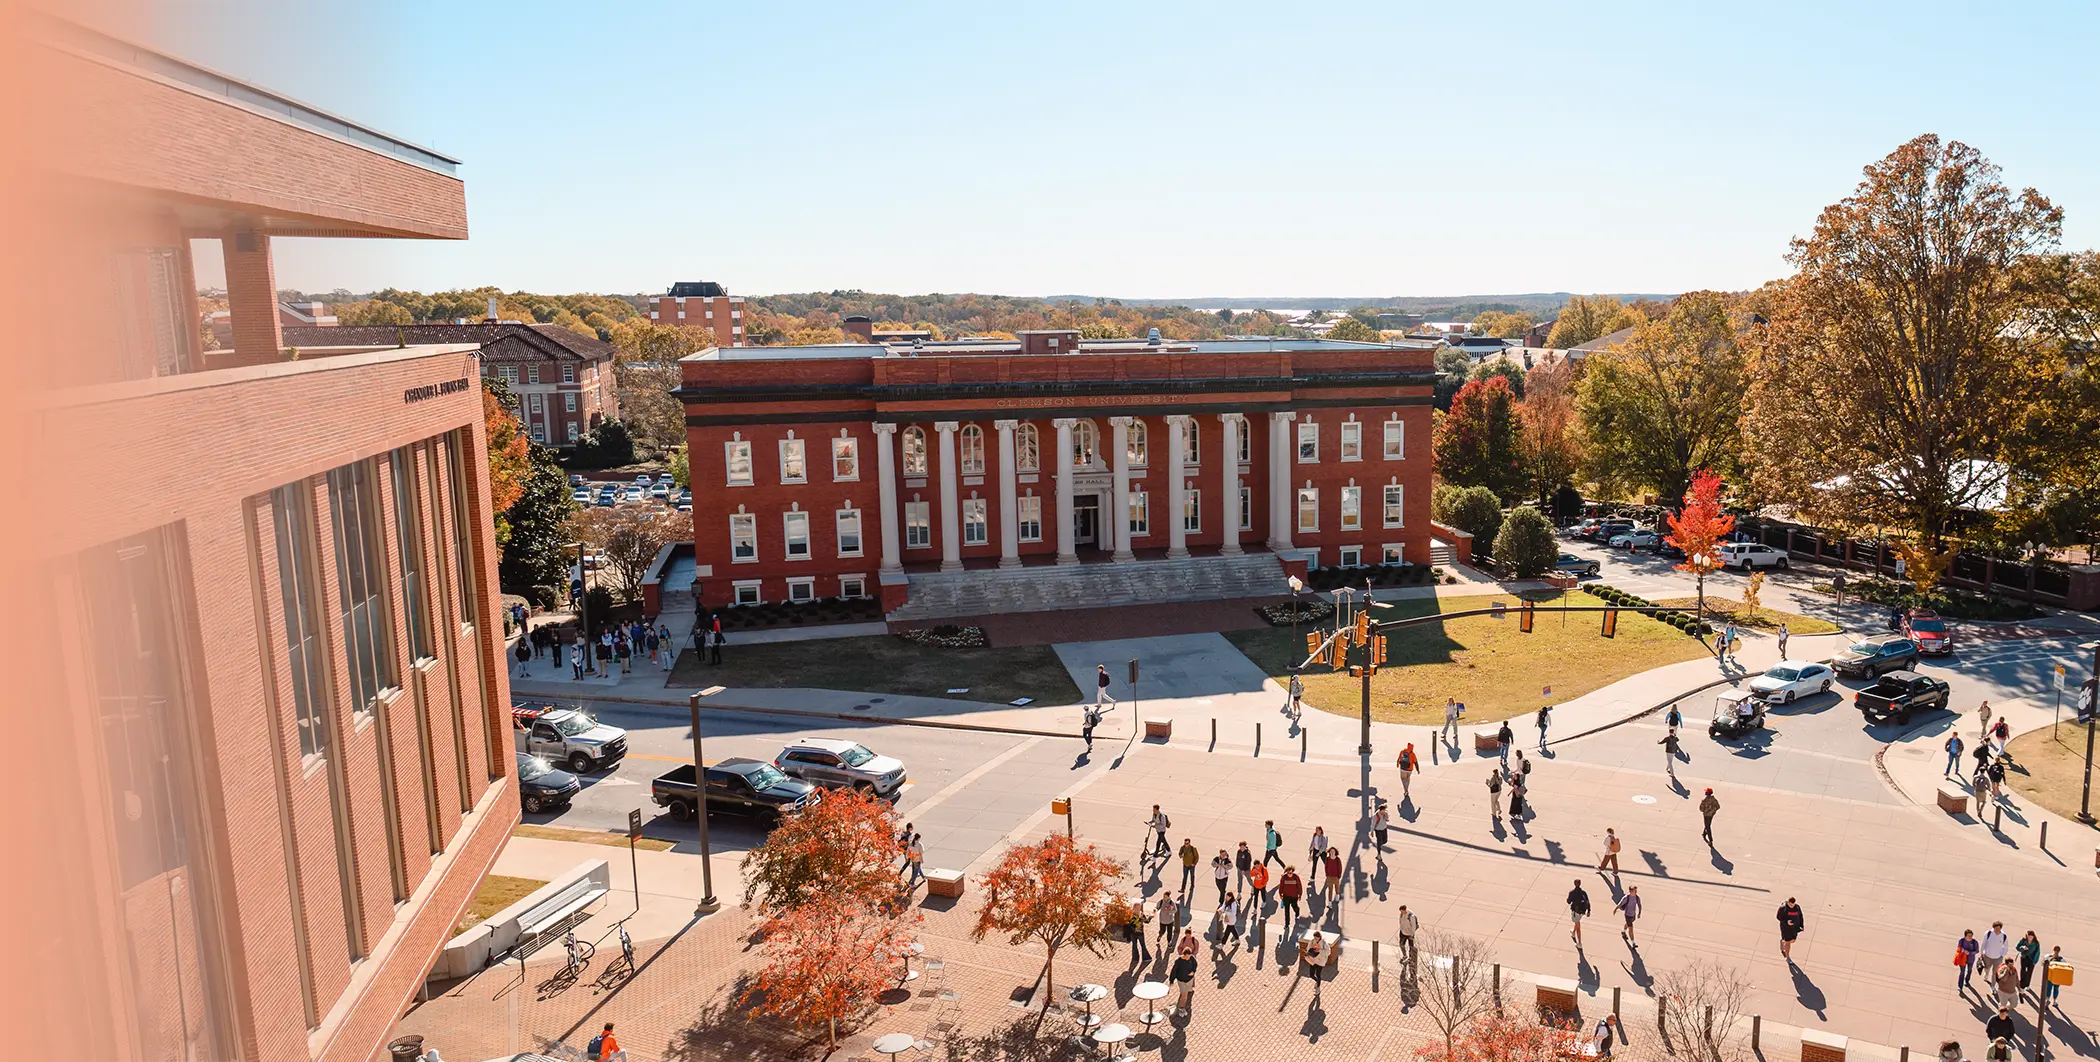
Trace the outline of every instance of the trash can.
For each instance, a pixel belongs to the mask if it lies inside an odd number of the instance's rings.
[[[419,1035],[410,1035],[394,1039],[387,1044],[392,1062],[415,1062],[423,1056],[424,1037]]]

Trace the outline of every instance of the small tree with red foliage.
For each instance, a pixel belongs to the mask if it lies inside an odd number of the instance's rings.
[[[1664,540],[1684,552],[1686,558],[1675,566],[1676,570],[1694,573],[1697,579],[1699,617],[1704,618],[1704,577],[1721,567],[1720,543],[1735,526],[1735,517],[1721,511],[1720,500],[1722,485],[1720,477],[1709,470],[1701,469],[1695,474],[1680,511],[1666,516],[1671,532]]]
[[[1043,1000],[1045,1013],[1054,989],[1054,960],[1061,947],[1078,947],[1100,956],[1110,949],[1116,928],[1130,916],[1124,904],[1112,895],[1111,887],[1126,870],[1125,864],[1100,854],[1091,844],[1081,850],[1071,838],[1054,833],[1038,843],[1010,847],[997,866],[979,880],[987,895],[971,936],[978,941],[993,933],[1004,935],[1012,945],[1032,941],[1046,947]]]
[[[886,801],[858,790],[845,789],[826,792],[821,801],[803,811],[785,816],[762,845],[749,851],[740,863],[745,885],[744,903],[774,914],[792,909],[820,896],[840,896],[860,906],[871,907],[892,900],[898,892],[894,811]]]
[[[910,941],[920,917],[916,911],[873,908],[857,903],[852,897],[827,892],[816,894],[768,919],[763,928],[766,962],[742,994],[741,1002],[756,1011],[801,1026],[824,1025],[829,1049],[836,1049],[838,1024],[859,1015],[875,996],[897,982],[899,957]]]
[[[1561,1056],[1559,1049],[1563,1041],[1580,1035],[1575,1028],[1544,1024],[1521,1018],[1510,1012],[1497,1010],[1484,1015],[1443,1043],[1431,1042],[1418,1049],[1417,1056],[1427,1062],[1553,1062]]]

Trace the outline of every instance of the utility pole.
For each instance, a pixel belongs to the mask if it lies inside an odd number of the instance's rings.
[[[697,915],[709,914],[719,909],[720,904],[712,885],[707,789],[701,725],[701,698],[723,691],[724,687],[716,686],[689,695],[689,702],[696,794],[696,816],[698,823],[703,884],[703,896],[696,910]]]
[[[594,674],[595,646],[588,622],[588,575],[585,563],[585,544],[580,541],[571,544],[576,548],[577,562],[577,602],[580,628],[578,645],[583,654],[585,674]]]
[[[2090,826],[2095,824],[2095,818],[2090,810],[2096,723],[2100,723],[2100,640],[2094,643],[2093,678],[2088,680],[2087,687],[2081,694],[2081,709],[2086,716],[2088,735],[2086,750],[2083,789],[2079,819],[2083,823]]]

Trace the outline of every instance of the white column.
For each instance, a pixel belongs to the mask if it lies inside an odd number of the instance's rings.
[[[940,565],[941,571],[959,571],[962,567],[960,554],[961,544],[955,434],[959,426],[958,422],[937,422],[939,457],[939,491],[941,506],[942,559]]]
[[[1017,463],[1015,434],[1018,424],[1017,420],[998,420],[993,423],[998,432],[1000,480],[999,487],[1001,538],[1001,553],[999,563],[1000,568],[1019,568],[1018,545]]]
[[[1222,428],[1223,502],[1224,525],[1221,552],[1227,556],[1243,553],[1240,539],[1239,468],[1238,456],[1241,433],[1245,429],[1243,415],[1235,413],[1225,413],[1218,416]]]
[[[1190,417],[1186,415],[1170,415],[1164,418],[1168,429],[1169,454],[1167,468],[1169,475],[1169,489],[1167,502],[1169,513],[1169,548],[1167,556],[1171,559],[1189,556],[1186,546],[1186,527],[1183,514],[1186,498],[1185,492],[1186,432]]]
[[[876,473],[878,481],[882,550],[880,572],[901,572],[901,556],[896,472],[893,440],[898,426],[890,423],[874,423],[873,427],[876,456]]]
[[[1294,508],[1291,502],[1294,496],[1292,487],[1295,464],[1295,450],[1291,427],[1296,412],[1275,410],[1272,414],[1270,433],[1270,531],[1268,545],[1271,550],[1293,549],[1291,532]]]
[[[1056,517],[1058,524],[1058,552],[1056,558],[1058,564],[1077,564],[1073,508],[1074,504],[1073,481],[1072,430],[1076,423],[1076,418],[1057,418],[1052,422],[1056,430]]]
[[[1104,520],[1112,535],[1113,561],[1124,562],[1134,560],[1129,519],[1130,506],[1128,445],[1129,431],[1133,418],[1126,416],[1108,418],[1112,428],[1112,442],[1113,492],[1110,513],[1105,515]]]

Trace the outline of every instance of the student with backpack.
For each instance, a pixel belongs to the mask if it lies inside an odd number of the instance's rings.
[[[621,1052],[616,1036],[613,1023],[607,1022],[600,1033],[589,1041],[587,1048],[587,1058],[593,1062],[608,1062]]]
[[[1092,751],[1095,729],[1101,722],[1105,711],[1098,705],[1084,707],[1083,718],[1082,735],[1088,752]],[[1109,711],[1113,708],[1111,704]]]

